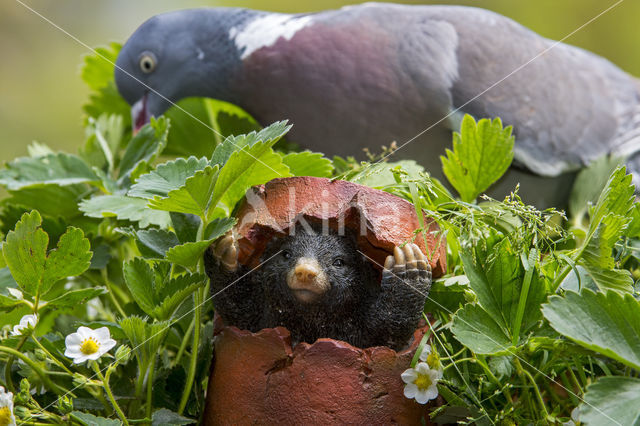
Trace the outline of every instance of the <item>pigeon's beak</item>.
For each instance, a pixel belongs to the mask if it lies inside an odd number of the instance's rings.
[[[133,129],[133,133],[136,134],[140,129],[142,127],[150,121],[150,116],[147,103],[148,97],[148,91],[131,107],[131,114]]]

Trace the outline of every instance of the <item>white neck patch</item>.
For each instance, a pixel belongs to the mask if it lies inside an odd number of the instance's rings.
[[[241,30],[234,26],[229,32],[229,39],[233,40],[241,54],[241,59],[244,59],[260,48],[271,46],[276,43],[278,39],[283,38],[288,41],[300,30],[312,24],[312,16],[306,16],[298,17],[286,14],[274,14],[259,17],[251,21]]]

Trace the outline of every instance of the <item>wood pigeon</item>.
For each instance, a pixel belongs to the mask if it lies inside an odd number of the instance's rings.
[[[626,157],[629,172],[640,172],[640,82],[605,59],[581,49],[546,39],[502,15],[478,8],[455,6],[417,6],[371,3],[323,12],[294,15],[234,8],[206,8],[177,11],[154,16],[140,26],[122,48],[116,63],[115,80],[120,93],[133,107],[134,121],[138,126],[167,110],[171,103],[190,96],[204,96],[231,102],[245,109],[263,125],[288,118],[294,125],[289,137],[303,147],[324,153],[362,157],[365,146],[375,151],[395,140],[401,148],[391,159],[411,158],[419,162],[435,177],[443,178],[439,156],[451,145],[451,130],[458,130],[464,112],[478,118],[500,116],[505,124],[513,125],[516,138],[514,166],[492,191],[496,196],[510,192],[519,181],[524,200],[539,206],[565,206],[575,172],[607,153]]]

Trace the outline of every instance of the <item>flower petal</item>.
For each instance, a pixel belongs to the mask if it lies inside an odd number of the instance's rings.
[[[415,397],[418,392],[418,389],[416,385],[412,384],[407,384],[404,388],[404,395],[405,397],[410,399]]]
[[[95,330],[93,330],[94,335],[98,340],[100,342],[106,341],[106,340],[110,339],[110,332],[108,328],[106,327],[102,327]]]
[[[430,399],[426,392],[421,391],[416,394],[415,399],[419,404],[426,404]]]
[[[111,339],[106,339],[108,340],[103,341],[98,352],[102,355],[109,351],[111,349],[115,346],[117,342],[115,340]]]
[[[87,327],[81,326],[80,326],[77,331],[77,335],[78,333],[82,339],[83,340],[87,338],[95,336],[94,335],[93,330]]]
[[[431,352],[431,347],[429,344],[425,344],[419,357],[420,360],[426,362],[428,356]]]
[[[83,340],[82,335],[81,337],[79,333],[73,333],[65,337],[65,344],[67,347],[75,345],[80,346]]]
[[[413,383],[417,377],[417,374],[415,370],[411,368],[405,370],[401,375],[402,380],[406,383]]]

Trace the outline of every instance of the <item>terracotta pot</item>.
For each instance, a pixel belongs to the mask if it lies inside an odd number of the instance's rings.
[[[301,343],[292,349],[288,330],[281,327],[266,329],[253,333],[222,325],[218,317],[215,335],[215,358],[210,377],[203,425],[279,424],[289,425],[312,424],[420,424],[424,417],[429,425],[427,407],[404,397],[401,373],[408,368],[418,343],[428,328],[424,327],[416,331],[410,347],[400,353],[386,347],[357,348],[344,342],[331,339],[320,339],[313,344]]]
[[[443,276],[446,270],[446,241],[438,235],[439,227],[433,219],[423,214],[423,218],[427,232],[416,235],[416,231],[421,228],[414,206],[405,200],[389,193],[346,181],[309,177],[277,178],[263,185],[257,186],[249,190],[236,215],[238,222],[236,229],[240,251],[239,262],[246,265],[256,266],[267,242],[275,236],[284,234],[300,217],[310,222],[322,222],[335,229],[342,225],[357,231],[359,248],[374,260],[374,265],[383,265],[385,258],[393,252],[394,246],[410,241],[415,242],[426,255],[431,265],[433,278]]]

